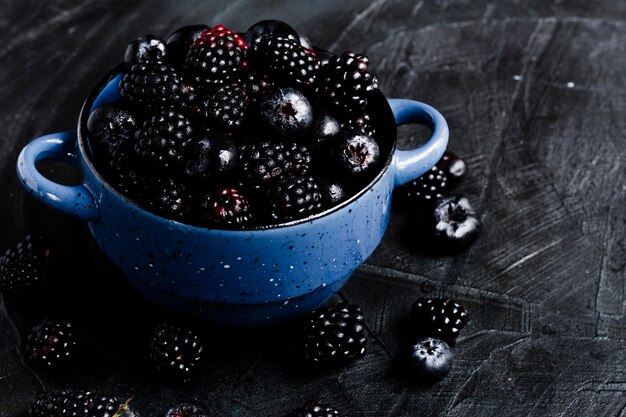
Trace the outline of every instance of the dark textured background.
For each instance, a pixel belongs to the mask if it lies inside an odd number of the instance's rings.
[[[215,416],[280,416],[310,398],[334,404],[346,416],[541,416],[626,416],[626,326],[624,320],[626,272],[626,3],[622,1],[550,1],[488,2],[483,0],[417,1],[398,0],[301,2],[272,0],[99,2],[0,0],[0,223],[0,249],[12,246],[29,232],[50,236],[61,264],[53,290],[0,298],[0,416],[26,416],[29,400],[40,390],[64,386],[104,387],[122,395],[135,394],[134,407],[142,416],[160,416],[173,401],[199,401]],[[165,36],[179,26],[195,23],[222,24],[242,30],[264,17],[286,20],[321,47],[337,51],[352,49],[368,53],[386,96],[418,99],[434,106],[446,116],[451,129],[450,149],[465,158],[471,171],[460,188],[480,211],[485,233],[468,251],[456,256],[430,256],[417,249],[418,231],[411,226],[411,212],[395,207],[387,234],[377,251],[354,276],[340,296],[363,307],[371,337],[366,357],[335,371],[311,372],[297,365],[289,343],[293,327],[253,331],[230,331],[196,323],[206,342],[208,356],[194,382],[182,387],[154,378],[141,358],[148,328],[167,316],[134,296],[114,268],[94,246],[81,222],[43,207],[22,190],[15,175],[15,162],[21,146],[41,134],[74,128],[83,99],[103,74],[121,59],[126,43],[145,32]],[[472,319],[456,347],[456,365],[448,378],[430,388],[404,380],[393,372],[394,359],[408,338],[400,325],[413,300],[422,295],[453,296],[469,308]],[[74,319],[81,330],[82,356],[61,371],[31,369],[21,358],[22,343],[30,327],[47,315]],[[419,141],[408,127],[400,130],[403,147]]]

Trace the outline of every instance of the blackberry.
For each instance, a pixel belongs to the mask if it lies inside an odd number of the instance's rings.
[[[210,126],[214,126],[223,130],[229,131],[239,128],[245,118],[248,105],[248,98],[244,87],[238,84],[228,84],[221,87],[214,92],[209,99],[204,102],[202,112],[204,118],[208,121]]]
[[[185,67],[197,83],[207,86],[213,86],[237,79],[247,70],[248,64],[247,59],[248,47],[241,37],[236,33],[226,28],[221,24],[212,29],[203,32],[197,40],[190,47],[186,57]]]
[[[267,73],[272,74],[275,80],[299,87],[310,87],[315,83],[320,67],[319,60],[314,51],[306,48],[301,45],[298,40],[278,36],[270,39],[268,41],[261,51],[261,58],[262,66],[266,69]]]
[[[436,337],[441,339],[453,346],[459,333],[469,321],[469,315],[465,307],[448,298],[419,298],[412,306],[411,315],[412,319],[415,324],[420,335]]]
[[[427,337],[411,345],[405,371],[409,371],[414,374],[413,377],[425,379],[429,381],[436,381],[446,376],[452,368],[454,356],[448,344],[444,341],[440,339],[432,337]]]
[[[185,219],[189,215],[191,207],[191,196],[185,184],[173,177],[166,178],[154,177],[149,178],[145,178],[143,183],[139,184],[135,196],[140,203],[147,206],[149,210],[164,217],[176,220]]]
[[[132,105],[140,111],[146,113],[172,106],[180,94],[181,86],[181,78],[177,73],[172,66],[162,61],[156,60],[143,60],[136,64],[133,64],[129,71],[125,74],[120,82],[120,93],[123,97],[127,98]]]
[[[200,204],[202,209],[202,218],[211,223],[219,225],[244,225],[249,223],[254,219],[248,199],[235,188],[228,187],[218,189],[215,193],[209,195],[202,200]]]
[[[355,114],[362,114],[366,111],[368,94],[378,89],[378,79],[369,72],[369,60],[367,56],[350,52],[345,52],[340,55],[330,58],[327,64],[323,66],[320,72],[320,81],[317,85],[318,96],[337,113],[345,117]]]
[[[239,150],[235,143],[230,137],[218,135],[214,137],[201,139],[197,143],[189,153],[184,173],[189,178],[197,181],[208,182],[216,175],[224,176],[234,171],[239,164]]]
[[[12,248],[7,249],[3,256],[0,257],[0,292],[9,292],[37,285],[46,280],[49,272],[51,254],[51,250],[49,244],[43,237],[36,235],[27,235],[25,239]]]
[[[124,403],[119,400],[116,396],[106,393],[82,389],[78,390],[62,389],[57,389],[44,392],[39,395],[32,401],[29,412],[31,417],[120,417],[133,414],[128,413],[128,401]]]
[[[67,321],[58,321],[47,319],[34,327],[27,338],[25,349],[27,358],[34,364],[53,366],[61,361],[66,359],[71,355],[75,348],[76,343],[74,337],[72,324]]]
[[[469,202],[468,199],[462,196],[446,196],[436,200],[431,216],[427,224],[430,232],[441,250],[449,252],[455,252],[464,249],[476,239],[480,233],[482,226],[480,221],[475,211]]]
[[[304,357],[307,362],[314,365],[334,365],[344,363],[361,357],[365,354],[367,339],[363,313],[357,305],[344,303],[340,303],[312,312],[305,328],[304,351]]]
[[[339,411],[333,407],[329,405],[321,403],[309,401],[302,407],[293,411],[284,417],[339,417]]]
[[[324,188],[320,186],[315,178],[308,176],[297,176],[288,178],[273,185],[268,192],[269,208],[270,217],[277,222],[289,221],[304,218],[322,211],[328,206],[329,197]]]
[[[134,65],[146,60],[154,60],[165,61],[168,56],[168,51],[162,39],[150,34],[139,37],[127,46],[124,57],[124,62],[127,68],[130,68]]]
[[[398,190],[402,197],[418,203],[433,203],[439,198],[446,194],[448,181],[445,172],[436,165],[428,171],[416,179],[402,186]]]
[[[257,143],[253,143],[246,145],[242,152],[241,160],[242,168],[245,177],[249,180],[252,185],[257,187],[263,184],[268,184],[281,178],[292,176],[303,176],[308,172],[311,161],[311,155],[307,147],[293,142],[280,142],[262,141]]]
[[[135,151],[140,159],[150,165],[157,168],[168,168],[181,166],[184,161],[185,152],[190,143],[192,132],[191,122],[187,117],[173,110],[163,110],[145,122],[142,128],[137,130],[136,135]]]
[[[202,357],[203,347],[199,339],[192,331],[175,326],[167,323],[163,323],[150,335],[149,357],[156,369],[166,375],[180,380],[185,381],[189,378],[193,369]]]
[[[166,412],[165,417],[209,417],[206,413],[203,408],[197,405],[188,403],[182,403],[175,406],[171,408]]]

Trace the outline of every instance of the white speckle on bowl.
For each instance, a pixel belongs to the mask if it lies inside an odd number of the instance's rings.
[[[273,282],[274,280],[275,279],[271,278],[270,277],[269,282]]]
[[[205,268],[204,267],[200,267],[200,271],[205,271]]]
[[[240,256],[236,258],[238,261],[242,260],[242,256],[241,258]]]
[[[134,270],[138,271],[139,269],[140,268],[136,266],[135,265]]]
[[[154,265],[153,263],[149,263],[148,265],[151,269],[152,267],[153,269]]]
[[[285,300],[283,304],[283,305],[287,305],[289,302],[289,300]]]
[[[360,243],[360,239],[357,239],[356,242],[358,245]]]
[[[294,269],[294,266],[292,265],[289,266],[290,269]]]
[[[226,264],[222,267],[225,269],[229,269],[230,267],[230,265]]]

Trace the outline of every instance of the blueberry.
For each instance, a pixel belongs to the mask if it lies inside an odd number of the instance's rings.
[[[123,141],[133,140],[135,131],[137,128],[137,122],[135,118],[123,104],[106,104],[94,110],[90,115],[87,122],[87,128],[89,133],[92,146],[100,146],[107,150],[113,146],[116,146]]]
[[[481,229],[481,223],[476,214],[468,199],[462,196],[448,196],[437,199],[432,215],[431,224],[431,231],[437,243],[445,250],[459,250],[466,247],[477,238]]]
[[[130,43],[127,47],[124,57],[124,61],[128,69],[134,64],[146,59],[161,60],[166,59],[167,52],[166,51],[166,46],[162,39],[150,34],[148,34],[138,38]]]
[[[283,21],[275,20],[264,20],[256,23],[247,30],[243,36],[245,42],[253,53],[264,46],[270,38],[277,37],[290,38],[294,40],[300,41],[298,33],[289,25]]]
[[[239,160],[239,151],[233,140],[227,137],[220,137],[213,139],[204,138],[199,141],[192,152],[185,168],[185,173],[188,177],[196,180],[207,181],[214,175],[222,175],[232,172],[237,165]]]
[[[418,341],[411,345],[407,362],[408,367],[415,377],[420,377],[432,380],[437,380],[446,376],[451,370],[453,363],[453,354],[447,343],[437,338],[429,337]]]
[[[263,95],[259,101],[259,119],[263,126],[270,132],[283,137],[302,135],[308,131],[312,125],[313,121],[313,112],[312,107],[307,98],[300,92],[292,88],[278,88],[269,91],[267,94]]]
[[[182,66],[190,46],[198,39],[203,32],[210,29],[208,25],[201,24],[185,26],[178,29],[169,36],[166,41],[168,57],[171,64],[177,66]]]
[[[367,172],[371,172],[374,167],[378,165],[380,158],[380,150],[378,145],[372,137],[361,132],[350,129],[345,129],[340,132],[338,139],[333,144],[330,152],[335,164],[341,172],[353,175],[360,175]]]
[[[339,133],[341,126],[337,120],[326,112],[324,112],[314,120],[311,130],[311,143],[315,146],[320,146],[328,142]]]

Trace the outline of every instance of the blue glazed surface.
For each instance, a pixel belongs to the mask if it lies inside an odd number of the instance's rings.
[[[67,133],[43,137],[31,142],[20,154],[18,173],[25,187],[42,201],[51,206],[89,221],[89,228],[98,245],[122,270],[128,279],[141,294],[162,305],[229,325],[243,326],[268,324],[291,318],[308,312],[322,303],[348,280],[353,271],[367,259],[379,243],[387,227],[393,187],[420,175],[434,165],[444,151],[448,137],[446,122],[437,111],[421,103],[408,100],[390,100],[397,123],[423,123],[433,128],[433,136],[420,148],[409,151],[397,151],[374,182],[359,195],[326,214],[290,224],[271,228],[247,230],[216,230],[187,225],[159,217],[142,209],[110,188],[95,171],[88,157],[87,142],[79,122],[78,152],[67,151],[76,147],[74,134]],[[69,161],[81,167],[84,177],[82,186],[68,187],[53,183],[37,173],[34,163],[44,157]],[[111,78],[92,103],[87,102],[83,112],[119,99],[119,74]]]

